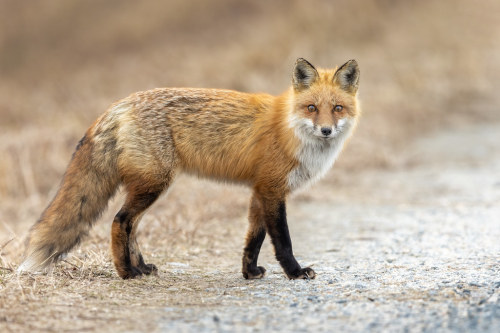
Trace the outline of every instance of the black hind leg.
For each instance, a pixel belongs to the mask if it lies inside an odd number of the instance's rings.
[[[152,205],[168,185],[163,183],[153,185],[149,182],[135,182],[127,186],[128,193],[127,198],[125,203],[116,216],[112,225],[112,242],[111,246],[114,264],[119,276],[125,279],[132,278],[144,274],[150,274],[156,272],[157,268],[152,264],[146,264],[140,251],[136,238],[136,231],[144,211]]]

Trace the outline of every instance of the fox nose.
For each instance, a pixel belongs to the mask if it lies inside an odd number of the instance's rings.
[[[321,129],[321,133],[326,136],[330,135],[332,133],[332,129],[329,127],[322,127]]]

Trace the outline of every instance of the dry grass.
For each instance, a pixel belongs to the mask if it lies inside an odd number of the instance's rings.
[[[117,197],[87,241],[51,276],[16,277],[11,272],[21,260],[24,236],[54,193],[77,141],[89,125],[112,102],[132,92],[160,86],[199,86],[279,93],[288,87],[293,60],[301,55],[319,66],[335,66],[353,57],[359,61],[362,73],[360,93],[364,111],[363,120],[336,168],[350,174],[374,167],[404,167],[406,162],[399,154],[413,137],[460,123],[498,120],[500,64],[497,56],[500,52],[499,1],[483,1],[478,5],[466,0],[402,2],[382,1],[237,1],[220,0],[212,1],[60,1],[26,3],[10,0],[0,4],[0,253],[0,303],[25,302],[61,292],[77,298],[80,293],[91,299],[89,281],[108,284],[103,289],[110,291],[123,285],[121,281],[92,279],[97,275],[114,276],[108,249],[109,221],[119,208],[121,196]],[[208,250],[207,260],[238,249],[245,224],[248,190],[182,178],[166,200],[161,200],[144,219],[141,237],[145,254],[159,263],[200,255]],[[131,283],[139,288],[155,283],[153,278]],[[337,178],[332,172],[328,181],[335,184]],[[13,312],[7,320],[17,321]],[[66,284],[76,279],[78,284]]]

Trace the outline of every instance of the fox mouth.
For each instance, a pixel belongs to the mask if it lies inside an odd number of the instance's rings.
[[[300,133],[300,137],[304,140],[311,142],[318,142],[327,143],[336,140],[340,136],[344,134],[342,133],[346,130],[346,126],[332,126],[332,132],[326,135],[321,132],[320,126],[312,124],[312,122],[304,121],[299,121],[295,126],[296,133]]]
[[[343,132],[342,129],[337,127],[336,129],[335,127],[331,133],[326,135],[322,133],[318,129],[314,128],[311,134],[315,137],[326,140],[335,138]]]

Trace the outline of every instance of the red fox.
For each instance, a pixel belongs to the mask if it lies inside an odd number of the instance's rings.
[[[356,60],[350,60],[339,68],[328,70],[317,69],[302,57],[295,62],[292,78],[292,86],[283,95],[251,94],[227,90],[180,88],[163,88],[135,93],[111,106],[87,131],[77,146],[56,196],[30,230],[26,257],[18,272],[42,269],[61,258],[86,235],[120,185],[126,190],[126,201],[112,222],[111,247],[113,261],[119,276],[124,279],[157,272],[156,265],[145,263],[136,239],[136,231],[142,215],[172,183],[176,175],[182,172],[212,179],[248,184],[253,190],[249,211],[249,223],[242,261],[242,272],[245,279],[262,278],[267,271],[256,263],[266,233],[270,236],[278,261],[289,279],[307,279],[315,277],[315,273],[310,267],[302,268],[294,257],[287,223],[285,202],[288,195],[295,190],[319,179],[333,164],[345,142],[355,127],[360,114],[357,97],[359,70]]]

